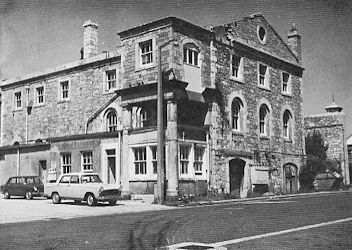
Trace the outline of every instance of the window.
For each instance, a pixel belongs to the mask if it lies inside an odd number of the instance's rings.
[[[157,148],[158,147],[154,146],[152,148],[151,146],[152,154],[152,162],[153,170],[153,174],[157,174]]]
[[[42,85],[41,87],[37,87],[36,90],[36,100],[37,104],[43,104],[44,102],[44,88]]]
[[[107,115],[106,119],[107,123],[107,131],[111,132],[116,131],[117,131],[117,122],[118,124],[117,116],[115,111],[111,110]]]
[[[69,98],[69,81],[62,81],[64,82],[60,82],[60,99],[63,100],[68,100]]]
[[[70,173],[72,172],[71,155],[70,153],[64,153],[62,154],[61,155],[61,160],[62,172],[63,174]]]
[[[14,102],[15,109],[19,109],[22,108],[22,96],[21,92],[17,92],[14,94],[14,98],[15,104]]]
[[[85,171],[93,171],[93,156],[91,151],[85,151],[87,152],[82,152],[81,155],[82,170]]]
[[[263,64],[258,64],[258,85],[261,87],[268,89],[270,88],[269,79],[270,75],[269,74],[269,67]]]
[[[184,45],[184,56],[183,54],[184,59],[184,63],[195,66],[198,66],[198,58],[199,52],[196,46],[192,44],[188,44]]]
[[[134,156],[135,174],[138,175],[143,175],[147,174],[146,161],[146,148],[144,147],[140,147],[142,148],[135,148],[134,151]]]
[[[282,92],[285,93],[289,94],[290,92],[290,78],[291,78],[289,74],[284,72],[282,72]]]
[[[72,175],[70,181],[70,183],[77,184],[79,183],[79,176],[77,175]]]
[[[67,175],[68,176],[63,176],[60,181],[60,183],[67,183],[67,185],[70,181],[71,176]]]
[[[231,111],[232,117],[231,116],[232,124],[232,128],[236,131],[241,131],[243,130],[242,125],[243,127],[243,104],[241,100],[237,97],[233,100],[231,107]]]
[[[194,163],[195,175],[202,175],[203,158],[204,152],[204,148],[202,147],[195,147],[194,152]]]
[[[285,110],[284,114],[283,115],[283,135],[285,139],[292,139],[292,116],[289,110]]]
[[[257,36],[261,44],[266,44],[267,40],[267,33],[264,27],[260,26],[257,26]]]
[[[153,46],[152,39],[139,43],[140,50],[141,64],[141,65],[145,65],[153,63]]]
[[[108,92],[110,90],[116,89],[117,85],[116,78],[116,70],[109,70],[111,71],[106,71],[106,76],[107,88]]]
[[[188,170],[189,158],[190,147],[188,146],[180,146],[180,170],[181,174],[188,174]]]
[[[136,112],[136,127],[138,128],[142,128],[147,126],[147,109],[145,108],[139,107]]]
[[[268,105],[262,104],[264,105],[261,105],[259,113],[259,125],[260,135],[268,136],[269,134],[269,110],[267,106]]]
[[[240,57],[236,55],[231,55],[231,78],[241,81],[243,81],[243,59]]]

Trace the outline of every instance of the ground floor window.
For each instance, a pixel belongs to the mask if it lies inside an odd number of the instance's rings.
[[[180,146],[180,173],[183,174],[188,174],[189,156],[190,151],[191,147],[189,146]]]
[[[202,147],[195,147],[194,152],[194,164],[195,174],[198,175],[202,175],[203,165],[204,148]]]
[[[64,174],[73,172],[72,171],[71,154],[72,153],[62,153],[61,155],[61,159],[62,173]]]
[[[135,174],[138,175],[143,175],[147,174],[146,156],[146,147],[141,147],[139,148],[134,148],[134,158]]]
[[[152,156],[152,162],[153,170],[153,174],[157,174],[157,148],[158,147],[154,146],[152,148],[151,146]]]
[[[93,171],[93,156],[92,151],[84,151],[86,152],[82,152],[81,155],[82,170],[85,171]]]

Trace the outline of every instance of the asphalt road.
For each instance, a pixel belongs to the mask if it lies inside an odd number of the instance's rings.
[[[352,231],[352,193],[340,193],[338,194],[324,194],[312,196],[305,196],[273,200],[249,201],[218,205],[168,210],[151,211],[139,213],[114,214],[63,219],[48,219],[44,221],[35,221],[20,223],[0,224],[0,249],[152,249],[187,242],[197,242],[210,244],[214,246],[222,246],[230,249],[352,249],[352,239],[350,235]],[[57,206],[68,206],[64,204]]]

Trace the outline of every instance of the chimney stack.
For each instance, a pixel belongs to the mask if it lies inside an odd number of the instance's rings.
[[[300,65],[301,63],[301,37],[298,33],[295,23],[293,23],[291,28],[288,34],[288,45],[296,56],[297,56],[298,62]]]
[[[98,54],[98,27],[97,23],[91,20],[87,20],[89,21],[85,21],[83,25],[84,29],[83,49],[83,59],[88,58],[94,56]]]

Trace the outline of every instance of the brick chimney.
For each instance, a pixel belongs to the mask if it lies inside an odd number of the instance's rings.
[[[288,34],[288,45],[296,56],[297,56],[298,60],[298,63],[301,64],[301,37],[298,33],[295,23],[293,23],[291,28]]]
[[[87,20],[89,21],[85,21],[83,25],[84,29],[83,49],[83,59],[88,58],[94,56],[98,54],[98,27],[97,23],[91,20]]]

